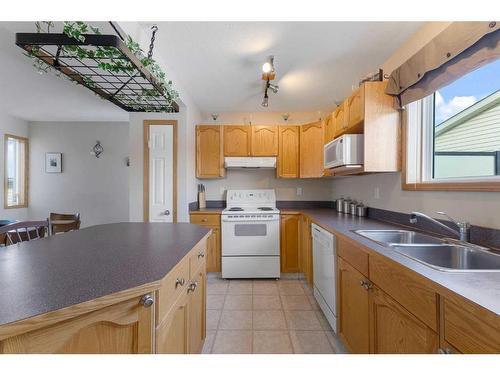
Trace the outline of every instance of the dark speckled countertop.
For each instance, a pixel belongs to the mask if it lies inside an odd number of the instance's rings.
[[[500,272],[445,272],[436,270],[396,252],[391,249],[352,232],[361,229],[390,229],[401,228],[395,225],[376,220],[337,213],[334,209],[298,209],[292,211],[299,211],[307,215],[317,224],[327,230],[355,240],[371,250],[395,261],[434,282],[438,288],[443,288],[453,292],[495,313],[500,316]],[[288,210],[282,210],[283,214]]]
[[[160,280],[211,230],[200,226],[188,224],[136,223],[117,223],[95,226],[35,241],[22,243],[0,249],[0,325],[31,317]]]
[[[438,287],[453,292],[495,313],[500,316],[500,271],[496,272],[446,272],[436,270],[377,243],[355,233],[352,231],[363,229],[401,229],[401,226],[377,220],[342,214],[333,209],[327,208],[284,208],[280,209],[282,214],[291,213],[302,213],[307,215],[317,224],[329,231],[351,238],[373,251],[395,261],[432,281]],[[191,212],[199,212],[199,210],[191,210]],[[223,210],[219,208],[212,211]]]

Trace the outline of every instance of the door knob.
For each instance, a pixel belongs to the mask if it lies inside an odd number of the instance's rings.
[[[170,211],[168,209],[163,212],[159,214],[161,215],[168,216],[170,215]]]
[[[152,306],[154,302],[154,300],[152,296],[148,294],[146,295],[145,295],[141,298],[140,303],[141,304],[145,307],[147,308]]]

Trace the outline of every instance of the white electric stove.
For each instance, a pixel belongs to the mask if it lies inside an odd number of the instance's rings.
[[[227,208],[222,211],[221,219],[222,223],[222,278],[280,278],[280,213],[276,206],[275,190],[271,189],[256,189],[254,190],[228,190],[226,201]]]

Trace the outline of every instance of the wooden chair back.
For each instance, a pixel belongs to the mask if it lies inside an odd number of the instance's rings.
[[[74,214],[70,214],[50,213],[49,217],[51,222],[55,221],[64,220],[64,221],[69,220],[74,222],[66,224],[51,224],[52,234],[67,232],[74,230],[79,230],[81,222],[79,213]]]
[[[48,219],[44,221],[25,221],[17,222],[0,227],[0,237],[4,237],[4,242],[2,243],[6,246],[25,241],[29,241],[45,237],[45,236],[50,234],[49,228],[50,228],[49,220]]]

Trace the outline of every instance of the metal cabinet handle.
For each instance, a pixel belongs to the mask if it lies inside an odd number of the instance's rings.
[[[185,279],[183,278],[177,278],[175,282],[175,287],[176,289],[179,285],[182,286],[185,284]]]
[[[448,348],[439,348],[438,350],[438,354],[452,354],[452,350]]]
[[[360,285],[366,290],[368,290],[372,288],[373,287],[373,283],[372,285],[369,281],[363,280],[361,282],[360,280]]]
[[[208,220],[207,218],[204,218],[200,221],[205,222],[209,221]]]
[[[196,280],[195,282],[191,282],[189,286],[188,287],[187,293],[192,292],[194,292],[196,289],[198,285],[198,283]]]
[[[205,257],[205,253],[202,251],[200,251],[198,255],[198,258],[204,258]]]
[[[152,296],[148,294],[141,297],[140,304],[147,308],[151,307],[154,304],[154,300]]]

